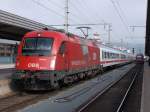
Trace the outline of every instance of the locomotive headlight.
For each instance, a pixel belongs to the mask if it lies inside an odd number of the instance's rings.
[[[50,64],[50,68],[54,69],[55,67],[55,60],[51,60]]]
[[[39,33],[38,31],[37,36],[40,37],[41,35],[40,31]]]

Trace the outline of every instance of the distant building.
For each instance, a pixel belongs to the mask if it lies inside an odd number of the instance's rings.
[[[0,56],[12,56],[13,54],[13,45],[9,44],[0,43]]]
[[[17,49],[18,45],[16,44],[1,43],[0,43],[0,63],[14,63],[15,61],[15,60],[17,53]]]

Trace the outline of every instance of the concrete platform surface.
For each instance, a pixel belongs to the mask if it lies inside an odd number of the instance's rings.
[[[13,68],[15,67],[15,64],[0,64],[0,69],[4,69]]]
[[[15,68],[15,64],[0,64],[0,80],[5,79],[11,78],[10,77],[14,71],[15,70],[14,66]]]
[[[11,76],[13,73],[14,71],[15,73],[15,69],[13,68],[6,68],[4,69],[0,69],[0,98],[1,98],[10,94],[13,92],[10,87],[11,77]]]
[[[11,76],[15,70],[14,68],[9,68],[5,69],[0,69],[0,80],[6,79],[10,79]]]
[[[84,82],[66,90],[67,91],[61,91],[58,93],[54,95],[49,97],[49,99],[44,99],[46,100],[41,101],[36,104],[31,105],[21,110],[18,111],[21,112],[75,112],[77,108],[88,101],[92,98],[98,93],[102,92],[103,90],[117,81],[127,73],[134,65],[135,64],[130,64],[114,70],[112,71],[92,79]]]
[[[149,68],[148,63],[145,63],[144,66],[143,81],[142,89],[142,93],[141,108],[141,112],[150,112],[150,66]]]

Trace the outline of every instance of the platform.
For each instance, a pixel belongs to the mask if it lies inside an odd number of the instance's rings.
[[[145,62],[144,67],[143,80],[142,93],[141,108],[141,112],[150,112],[150,65],[149,67],[147,62],[146,64]]]
[[[4,69],[13,68],[15,67],[15,64],[0,64],[0,69]]]
[[[0,80],[3,79],[9,78],[14,71],[15,67],[14,69],[15,65],[16,64],[0,64]]]
[[[13,68],[8,68],[6,69],[0,69],[0,80],[5,79],[9,79],[11,76],[15,71],[15,69]]]
[[[10,88],[11,76],[13,73],[14,72],[15,72],[14,64],[0,64],[0,98],[2,98],[2,97],[11,93],[12,93],[12,90]]]

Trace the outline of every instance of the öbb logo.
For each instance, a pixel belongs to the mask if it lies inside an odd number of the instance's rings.
[[[31,67],[34,68],[39,68],[39,64],[37,63],[28,63],[28,67],[31,68]]]

